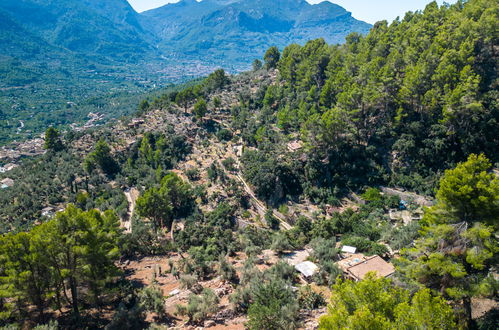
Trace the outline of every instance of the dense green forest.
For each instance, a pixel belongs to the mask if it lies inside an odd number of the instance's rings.
[[[499,3],[489,0],[472,0],[449,5],[430,4],[423,12],[410,13],[389,25],[379,21],[366,37],[351,33],[345,45],[331,46],[320,39],[280,50],[270,47],[262,60],[255,60],[252,71],[233,76],[220,69],[202,79],[155,94],[135,103],[136,116],[105,127],[64,134],[50,126],[45,133],[45,155],[23,161],[21,166],[1,175],[0,179],[11,178],[15,184],[0,191],[0,326],[6,329],[37,328],[161,329],[168,327],[211,327],[217,324],[258,330],[311,328],[328,329],[495,329],[497,325],[497,280],[499,204],[497,78],[497,56]],[[386,278],[374,269],[357,278],[341,261],[367,265],[373,257],[391,270]],[[300,262],[317,267],[310,276],[299,270],[291,261],[301,256]],[[42,214],[48,205],[55,210]],[[343,249],[356,248],[353,254]]]
[[[258,129],[260,134],[268,137],[262,141],[272,141],[274,132],[261,127],[266,120],[277,121],[277,125],[288,134],[297,133],[306,142],[308,159],[301,169],[304,173],[302,186],[309,195],[321,195],[323,190],[329,191],[368,184],[390,183],[427,193],[431,192],[443,167],[451,167],[471,153],[483,152],[496,162],[498,141],[495,131],[498,125],[497,90],[497,53],[493,50],[497,42],[497,5],[489,1],[473,1],[464,5],[462,1],[450,7],[431,4],[421,13],[408,13],[405,18],[388,26],[386,22],[378,22],[366,38],[353,34],[343,46],[329,46],[321,40],[311,41],[303,47],[292,45],[285,49],[277,65],[281,84],[268,87],[262,100],[263,112],[276,112],[276,116],[262,117],[257,126],[250,122],[244,129]],[[264,150],[262,157],[276,159],[275,154],[266,155]]]
[[[277,68],[279,72],[277,84],[261,85],[256,97],[241,94],[239,105],[232,108],[232,128],[240,130],[245,143],[259,150],[245,154],[243,161],[246,176],[263,199],[278,201],[285,197],[303,193],[317,202],[333,202],[343,194],[366,185],[390,184],[432,195],[443,169],[452,167],[472,153],[484,153],[494,162],[498,161],[496,130],[499,118],[497,103],[497,53],[494,48],[498,40],[496,28],[497,6],[489,1],[475,1],[465,4],[461,1],[451,6],[440,6],[432,2],[423,12],[409,13],[403,19],[392,23],[378,22],[366,37],[351,34],[344,45],[330,46],[320,39],[308,42],[305,46],[290,45],[280,54],[276,47],[269,49],[265,57],[267,69]],[[209,91],[200,85],[166,97],[185,107],[199,98],[206,98]],[[294,139],[303,140],[306,154],[301,159],[281,157],[283,143]]]

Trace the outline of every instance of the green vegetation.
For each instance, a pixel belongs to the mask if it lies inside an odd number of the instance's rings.
[[[274,69],[276,68],[280,58],[280,53],[277,47],[273,46],[274,47],[269,48],[265,54],[264,57],[265,63],[265,67],[268,69]]]
[[[261,284],[257,287],[253,294],[253,301],[248,310],[248,319],[249,317],[248,327],[255,330],[272,329],[272,330],[283,329],[297,329],[296,317],[298,310],[298,305],[290,288],[286,286],[286,283],[278,280],[271,280],[270,282]]]
[[[172,172],[168,174],[162,179],[159,187],[154,187],[147,190],[144,193],[137,201],[137,211],[140,216],[150,218],[153,222],[155,229],[161,229],[165,227],[170,228],[174,219],[187,216],[192,211],[193,205],[192,206],[193,194],[192,189],[187,183],[183,182],[181,178]]]
[[[140,291],[138,295],[140,307],[146,311],[155,313],[159,319],[163,319],[166,315],[165,304],[164,298],[161,290],[156,286],[151,286],[145,288]]]
[[[44,155],[18,161],[20,166],[0,175],[3,181],[0,197],[0,327],[29,328],[39,327],[133,329],[185,326],[210,327],[225,321],[227,326],[244,319],[249,329],[297,329],[311,326],[330,294],[328,313],[319,320],[322,329],[494,329],[498,312],[490,310],[481,319],[473,319],[472,303],[497,296],[498,208],[496,77],[495,61],[497,4],[483,0],[474,0],[439,7],[433,2],[423,12],[411,13],[389,25],[379,22],[367,36],[350,35],[345,45],[329,46],[322,39],[288,47],[281,52],[273,46],[251,72],[229,77],[224,70],[138,102],[137,117],[118,125],[65,134],[47,125]],[[345,245],[355,247],[356,253],[346,252]]]
[[[495,133],[497,117],[494,64],[498,58],[488,51],[498,42],[488,31],[492,31],[497,17],[497,5],[490,1],[480,0],[440,7],[435,3],[430,4],[423,12],[409,13],[402,19],[389,25],[385,22],[378,22],[367,36],[351,34],[343,46],[330,46],[320,39],[308,42],[305,46],[291,45],[284,49],[277,65],[279,72],[278,84],[262,89],[262,94],[242,105],[234,113],[234,127],[243,131],[242,136],[248,144],[258,146],[259,152],[250,151],[243,160],[246,176],[261,197],[273,202],[290,194],[298,194],[302,191],[314,201],[332,203],[332,199],[340,197],[351,190],[358,191],[364,187],[385,184],[396,185],[420,192],[431,194],[443,167],[450,168],[472,153],[483,153],[494,162],[498,161],[495,147],[499,142]],[[298,135],[304,143],[304,161],[296,164],[282,155],[280,148],[287,138],[274,130],[276,124],[285,133]],[[273,197],[269,189],[276,186],[277,177],[283,186],[282,193]],[[247,119],[248,112],[258,111],[258,117]],[[282,175],[295,176],[300,173],[298,180]],[[254,173],[253,169],[262,167],[262,171]],[[275,54],[275,48],[268,53]]]
[[[194,112],[196,116],[197,119],[202,119],[206,113],[207,111],[207,104],[205,100],[203,99],[199,99],[194,106]]]
[[[26,315],[26,305],[31,304],[36,306],[39,314],[42,315],[46,306],[53,304],[59,309],[65,304],[69,304],[76,318],[80,316],[82,302],[87,301],[98,303],[112,277],[117,275],[118,271],[114,263],[120,254],[117,243],[120,234],[118,219],[111,210],[103,214],[94,210],[85,212],[69,204],[64,212],[58,213],[54,219],[34,228],[29,232],[1,236],[1,253],[0,264],[2,268],[0,280],[0,298],[10,298],[11,300],[3,306],[2,315],[4,319],[23,319]]]
[[[46,130],[45,135],[45,141],[44,148],[48,150],[58,152],[56,151],[61,151],[64,147],[61,140],[59,131],[56,129],[52,127],[51,127]]]
[[[100,139],[95,146],[94,151],[92,152],[85,158],[83,166],[86,172],[90,174],[95,170],[97,166],[101,170],[107,175],[112,176],[116,174],[119,170],[119,166],[117,162],[113,158],[111,154],[111,150],[108,144],[102,139]]]
[[[204,289],[201,295],[190,294],[187,306],[177,305],[177,313],[180,315],[184,315],[188,316],[190,322],[195,324],[203,321],[210,315],[214,314],[218,309],[218,298],[212,290],[208,289]]]
[[[471,155],[467,161],[458,165],[455,169],[447,171],[440,182],[440,187],[437,193],[437,203],[426,212],[423,221],[423,236],[416,242],[415,247],[405,250],[404,257],[400,261],[400,271],[408,279],[442,293],[445,297],[462,303],[466,322],[471,326],[471,298],[475,296],[494,296],[498,282],[492,276],[490,272],[494,265],[499,250],[496,236],[498,220],[497,203],[499,199],[499,180],[495,174],[489,173],[490,163],[484,156]]]
[[[362,281],[357,283],[350,281],[339,281],[333,287],[331,302],[328,308],[328,314],[320,318],[319,329],[452,329],[456,329],[452,308],[441,298],[432,296],[427,288],[417,292],[410,298],[409,291],[395,287],[389,279],[378,279],[371,273]]]

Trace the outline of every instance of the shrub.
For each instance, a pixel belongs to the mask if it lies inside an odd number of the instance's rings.
[[[313,310],[321,307],[326,305],[326,302],[322,294],[315,292],[310,285],[306,285],[301,287],[298,291],[298,298],[297,298],[300,309]]]
[[[289,207],[285,204],[281,204],[279,207],[279,212],[285,215],[287,215],[289,211]]]
[[[199,282],[198,276],[190,274],[183,274],[185,275],[181,275],[179,279],[181,286],[182,289],[187,289],[193,292],[194,293],[199,293],[202,291],[202,287],[199,285],[198,280]]]
[[[55,320],[50,320],[49,323],[41,325],[38,325],[33,328],[33,330],[57,330],[59,329],[59,325],[57,321]]]
[[[291,250],[293,248],[287,237],[284,233],[279,233],[275,235],[272,241],[271,248],[273,250],[280,254],[284,253],[283,252]]]
[[[285,282],[281,280],[272,280],[266,283],[262,283],[257,286],[253,294],[253,301],[248,310],[248,315],[249,321],[247,325],[251,329],[259,330],[276,329],[294,329],[298,328],[298,314],[299,306],[290,286]]]
[[[222,165],[224,166],[227,171],[234,171],[236,169],[235,166],[236,162],[233,158],[229,157],[230,158],[225,159],[222,161]]]
[[[232,139],[233,135],[231,131],[227,129],[223,128],[225,129],[220,129],[216,134],[217,138],[221,141],[228,141]]]
[[[221,256],[218,262],[217,269],[217,274],[222,277],[223,280],[231,282],[236,282],[238,279],[237,274],[235,268],[231,264],[226,261],[225,257]]]
[[[366,253],[368,255],[375,255],[373,254],[381,255],[387,253],[388,251],[387,247],[383,245],[379,244],[368,239],[363,237],[353,236],[342,239],[342,244],[345,245],[355,246],[357,249],[357,251]]]
[[[161,290],[155,285],[151,285],[141,290],[138,295],[139,301],[140,306],[145,310],[149,312],[155,313],[159,319],[163,319],[166,315],[165,302],[164,297]]]
[[[196,168],[191,168],[187,170],[186,169],[185,175],[192,181],[198,181],[200,178],[200,173],[198,169]]]
[[[201,295],[191,294],[188,299],[188,305],[177,305],[177,314],[181,315],[188,316],[189,322],[197,324],[203,321],[213,314],[218,311],[218,306],[219,300],[214,291],[210,289],[205,288]]]
[[[279,230],[280,224],[279,220],[273,215],[273,210],[269,208],[266,212],[265,215],[265,220],[270,229],[275,230]]]

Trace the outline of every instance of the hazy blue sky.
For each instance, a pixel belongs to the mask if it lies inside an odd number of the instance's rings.
[[[406,11],[413,11],[424,8],[432,0],[332,0],[331,2],[338,4],[342,6],[352,13],[355,18],[371,23],[384,19],[391,21],[400,15],[402,18]],[[149,9],[155,8],[168,3],[176,2],[179,0],[128,0],[135,9],[140,12]],[[312,3],[318,3],[323,0],[306,0]],[[456,2],[451,0],[447,0],[447,2]],[[441,4],[443,0],[437,1]]]

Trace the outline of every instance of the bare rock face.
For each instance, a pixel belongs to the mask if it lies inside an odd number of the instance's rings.
[[[212,320],[206,320],[204,323],[204,327],[207,328],[212,327],[216,325],[216,322]]]
[[[224,322],[231,319],[235,318],[237,316],[237,312],[234,310],[229,308],[227,309],[223,309],[213,316],[213,319],[218,322]]]

